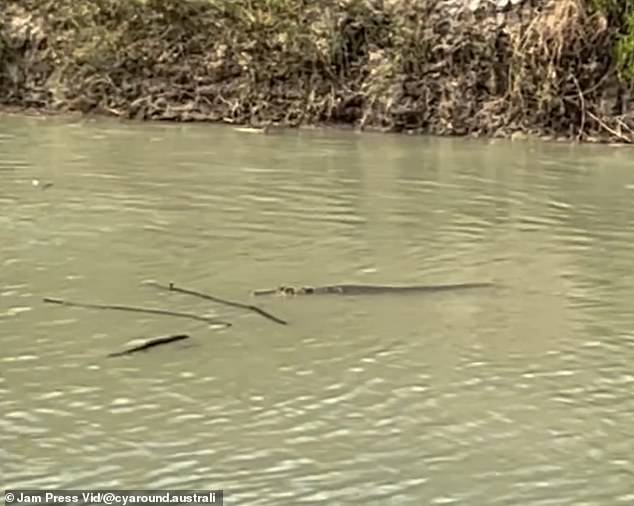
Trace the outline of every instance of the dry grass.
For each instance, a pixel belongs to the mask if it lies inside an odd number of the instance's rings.
[[[187,0],[8,0],[4,25],[0,25],[0,103],[93,112],[143,119],[220,121],[257,126],[265,124],[344,123],[360,127],[454,135],[510,135],[516,131],[584,139],[633,140],[634,117],[621,98],[631,83],[620,81],[610,54],[619,29],[608,24],[606,18],[589,12],[583,0],[540,0],[542,9],[509,14],[501,25],[491,12],[463,13],[449,18],[435,0],[322,0]]]

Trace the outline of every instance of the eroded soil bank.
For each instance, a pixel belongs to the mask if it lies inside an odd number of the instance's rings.
[[[634,142],[634,41],[630,55],[628,34],[634,33],[634,5],[628,0],[603,8],[610,0],[528,0],[500,9],[483,0],[474,12],[456,1],[417,0],[3,0],[0,15],[0,105],[49,111],[75,111],[111,114],[127,118],[185,121],[220,121],[237,124],[292,126],[329,123],[384,130],[435,134],[508,136],[526,134],[593,141]]]

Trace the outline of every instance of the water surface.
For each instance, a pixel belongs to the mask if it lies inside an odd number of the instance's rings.
[[[223,488],[229,504],[331,504],[606,505],[634,503],[634,312],[634,153],[628,148],[427,138],[330,131],[278,132],[265,136],[209,125],[170,125],[4,116],[0,117],[0,471],[5,487]],[[420,296],[256,298],[257,303],[290,322],[283,327],[250,313],[147,287],[143,281],[170,282],[236,300],[250,301],[249,290],[285,284],[380,283],[389,284],[496,282],[496,289]],[[43,305],[45,295],[84,302],[144,305],[231,319],[234,326],[221,332],[187,320]],[[193,339],[129,357],[107,359],[106,355],[147,338],[186,331]]]

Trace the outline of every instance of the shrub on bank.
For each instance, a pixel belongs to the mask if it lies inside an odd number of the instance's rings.
[[[589,7],[592,11],[601,13],[607,17],[610,24],[616,27],[618,32],[614,49],[614,56],[616,60],[618,70],[622,78],[631,80],[634,79],[634,0],[591,0]]]
[[[450,6],[434,0],[7,0],[0,28],[0,102],[21,107],[98,112],[143,119],[224,121],[234,123],[295,125],[321,123],[336,123],[396,131],[410,131],[450,135],[479,134],[506,136],[519,132],[586,139],[634,140],[634,114],[632,103],[634,64],[634,0],[532,0],[500,12],[484,3],[475,13],[465,9],[448,16]]]

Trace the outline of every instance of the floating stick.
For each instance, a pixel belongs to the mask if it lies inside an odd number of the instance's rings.
[[[146,283],[161,289],[180,293],[190,295],[228,306],[244,309],[255,312],[268,319],[282,325],[286,325],[289,323],[284,320],[271,314],[264,310],[256,306],[228,300],[188,289],[177,287],[171,282],[168,286],[153,282]]]
[[[67,301],[55,298],[44,298],[43,302],[73,307],[78,307],[92,309],[112,310],[152,314],[185,318],[201,321],[213,325],[221,325],[225,327],[231,326],[231,323],[209,317],[202,316],[189,313],[185,313],[159,309],[137,307],[122,305],[109,305],[89,303],[82,303]]]
[[[141,351],[146,351],[157,346],[162,345],[181,340],[187,339],[191,336],[184,334],[179,334],[181,335],[176,335],[160,337],[149,340],[137,346],[124,350],[120,352],[115,352],[108,355],[108,357],[117,357],[126,355]]]

